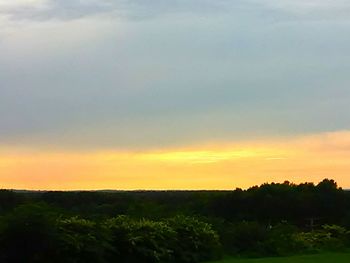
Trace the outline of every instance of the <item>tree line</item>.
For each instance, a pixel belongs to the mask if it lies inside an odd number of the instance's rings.
[[[312,183],[293,184],[288,182],[266,184],[252,187],[246,190],[238,189],[230,191],[147,191],[125,192],[112,191],[42,192],[0,190],[0,262],[162,262],[194,262],[202,262],[216,259],[225,254],[231,254],[239,256],[273,256],[303,253],[312,253],[325,250],[347,250],[350,246],[350,192],[342,189],[332,180],[326,179],[316,185]]]

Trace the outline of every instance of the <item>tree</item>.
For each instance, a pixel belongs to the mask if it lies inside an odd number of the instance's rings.
[[[11,213],[2,218],[0,246],[0,254],[2,258],[1,262],[17,263],[20,262],[36,263],[57,262],[58,248],[58,234],[55,222],[55,216],[50,209],[50,208],[45,205],[39,204],[30,204],[28,205],[23,205],[17,208]]]

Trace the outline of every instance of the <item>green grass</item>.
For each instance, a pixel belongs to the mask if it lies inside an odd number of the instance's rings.
[[[308,255],[300,256],[283,257],[275,258],[268,258],[250,259],[246,259],[228,258],[220,261],[212,262],[213,263],[315,263],[350,263],[350,253],[327,253],[325,254]]]

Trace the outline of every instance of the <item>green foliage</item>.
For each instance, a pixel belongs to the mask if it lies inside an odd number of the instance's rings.
[[[167,223],[173,228],[176,233],[175,258],[175,262],[199,262],[216,258],[220,256],[220,250],[221,246],[218,234],[213,230],[211,225],[207,223],[199,221],[195,218],[182,216],[177,216],[173,218],[168,220]]]
[[[205,260],[213,259],[218,256],[220,245],[218,235],[208,224],[189,217],[180,216],[164,221],[157,222],[145,219],[137,220],[132,219],[126,216],[117,216],[119,217],[107,220],[105,224],[110,231],[112,238],[112,244],[115,249],[114,258],[122,261],[120,262],[147,262],[151,263],[164,262],[199,262]]]
[[[163,222],[157,222],[144,219],[140,220],[133,220],[126,216],[119,216],[115,218],[107,220],[105,223],[111,234],[111,243],[115,250],[114,255],[114,259],[123,262],[143,262],[147,263],[166,262],[170,262],[173,257],[173,250],[172,246],[175,242],[176,234],[173,229]]]
[[[211,260],[221,255],[223,246],[225,253],[241,256],[276,256],[334,250],[345,250],[350,248],[350,212],[350,191],[341,190],[333,180],[326,179],[318,184],[308,183],[297,185],[286,182],[279,184],[275,183],[252,187],[246,190],[220,191],[107,192],[18,192],[0,189],[0,263],[43,262],[65,262],[69,263],[98,262],[192,263]]]
[[[297,255],[285,257],[271,257],[255,259],[244,258],[227,258],[223,260],[219,261],[211,262],[214,263],[332,263],[330,262],[339,263],[348,263],[350,260],[350,253],[319,253],[321,254],[305,255]]]
[[[271,226],[267,226],[254,222],[241,222],[227,225],[226,233],[220,233],[226,250],[231,254],[236,255],[253,257],[272,256],[284,256],[303,253],[314,253],[324,251],[339,251],[346,250],[350,244],[350,232],[343,227],[336,225],[323,225],[319,230],[305,232],[300,231],[297,227],[284,222]]]
[[[233,224],[229,224],[226,229],[226,232],[221,234],[227,251],[231,254],[255,257],[262,256],[278,256],[289,255],[300,251],[299,246],[292,236],[299,230],[296,227],[285,222],[279,223],[273,226],[259,223],[257,222],[250,222],[244,221]]]
[[[3,217],[1,221],[0,237],[0,252],[1,262],[30,262],[37,263],[46,262],[51,257],[51,262],[55,262],[58,254],[58,242],[59,234],[55,225],[55,217],[49,207],[41,204],[30,204],[28,205],[23,205],[17,208],[11,213]]]
[[[316,231],[307,232],[303,232],[295,234],[294,237],[295,241],[299,244],[303,251],[316,252],[327,250],[345,250],[349,243],[350,232],[344,228],[340,226],[334,225],[323,225],[322,228]]]
[[[82,263],[89,262],[93,263],[104,262],[105,254],[109,247],[108,239],[109,237],[105,229],[94,222],[76,217],[58,220],[58,228],[60,235],[60,256],[63,262]]]
[[[23,203],[22,197],[14,192],[9,190],[0,190],[0,213],[6,212],[10,210],[15,207],[21,203],[21,200]]]
[[[231,254],[237,254],[239,255],[244,254],[248,254],[252,256],[262,254],[262,243],[266,240],[267,234],[267,227],[257,222],[252,222],[244,221],[235,223],[227,224],[221,232],[220,232],[225,249]]]
[[[0,262],[11,263],[30,262],[28,263],[55,262],[80,263],[126,262],[131,263],[142,262],[146,263],[187,262],[197,262],[214,259],[218,252],[219,245],[218,236],[209,224],[201,222],[195,219],[186,217],[178,217],[164,221],[153,221],[145,219],[136,220],[126,216],[120,216],[106,220],[102,223],[77,217],[63,218],[52,212],[46,205],[22,205],[1,219],[0,238]]]
[[[271,256],[283,256],[295,254],[301,252],[301,247],[299,243],[294,239],[294,235],[299,232],[296,227],[285,222],[282,222],[270,228],[268,232],[267,231],[267,236],[266,240],[263,245],[264,249],[264,255]]]

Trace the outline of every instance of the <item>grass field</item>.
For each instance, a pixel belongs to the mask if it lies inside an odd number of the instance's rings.
[[[285,257],[277,258],[270,258],[248,259],[242,259],[230,258],[219,261],[213,262],[210,263],[349,263],[350,261],[350,253],[331,253],[327,254],[308,255],[300,256]]]

